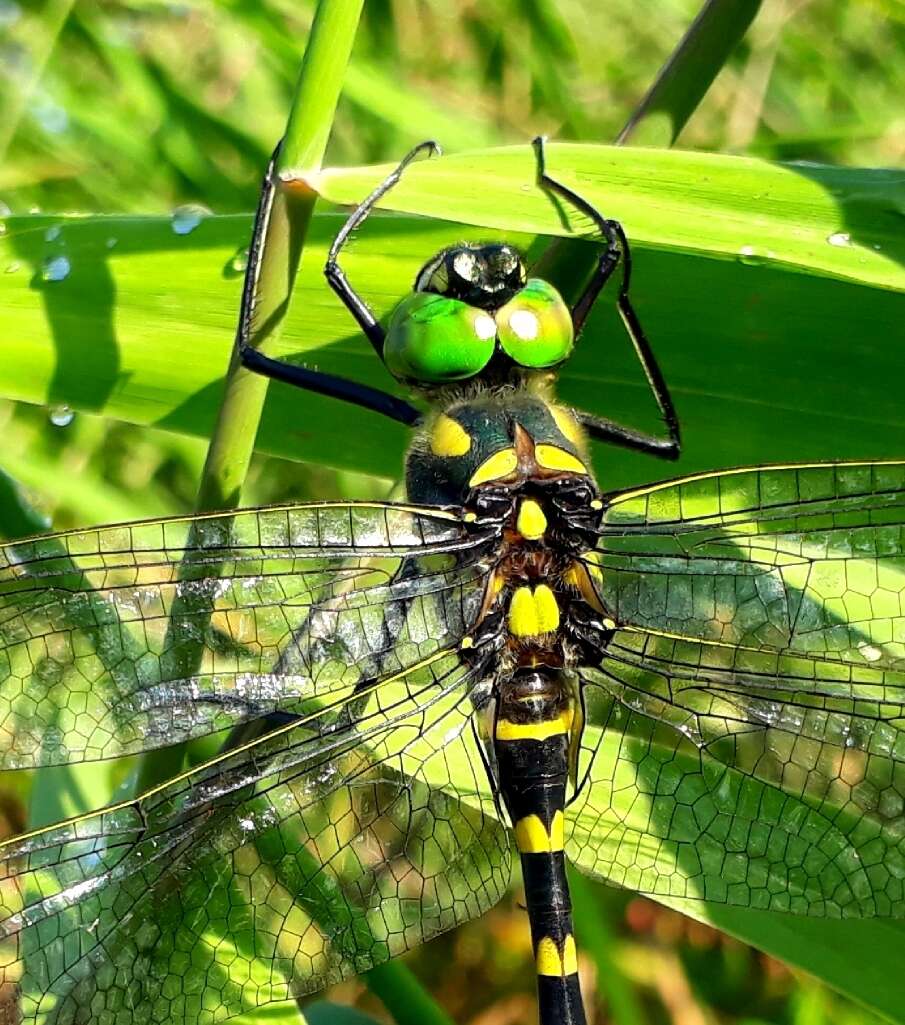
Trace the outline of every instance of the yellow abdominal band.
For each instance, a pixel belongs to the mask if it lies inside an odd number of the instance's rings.
[[[578,970],[576,944],[571,934],[565,937],[561,951],[553,939],[549,937],[543,937],[537,945],[535,954],[537,971],[539,975],[560,977],[575,974]]]
[[[573,712],[571,708],[564,708],[557,718],[530,723],[519,723],[504,719],[499,719],[496,724],[495,737],[498,741],[506,741],[529,740],[542,741],[554,736],[571,733],[573,718]]]
[[[516,845],[520,853],[549,853],[562,851],[564,846],[564,820],[562,811],[557,810],[554,815],[548,831],[540,817],[536,814],[529,814],[516,823],[514,829]]]

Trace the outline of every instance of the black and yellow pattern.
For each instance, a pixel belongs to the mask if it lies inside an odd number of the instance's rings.
[[[439,413],[416,440],[409,454],[406,469],[407,492],[412,500],[441,505],[460,503],[470,490],[513,477],[521,467],[524,476],[524,453],[519,452],[516,425],[531,442],[533,460],[540,473],[587,475],[585,441],[582,429],[571,413],[540,395],[525,391],[514,395],[504,407],[491,391],[465,402],[455,403]]]
[[[564,836],[564,811],[570,769],[574,708],[556,669],[519,670],[501,689],[494,738],[501,794],[512,822],[516,844],[520,856],[538,980],[538,992],[541,1023],[583,1025],[585,1018],[580,991],[569,891],[565,873]]]

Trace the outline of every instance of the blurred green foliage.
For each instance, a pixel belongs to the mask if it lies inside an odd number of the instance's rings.
[[[265,160],[283,127],[314,7],[310,2],[231,0],[188,2],[77,3],[73,0],[0,0],[0,210],[158,212],[197,202],[221,214],[252,209]],[[326,163],[355,164],[394,159],[414,142],[433,135],[451,150],[523,140],[540,131],[562,139],[604,142],[613,139],[699,7],[697,0],[663,0],[655,6],[620,0],[599,4],[577,0],[368,0]],[[900,0],[765,0],[759,18],[679,139],[682,146],[787,159],[898,166],[905,156],[905,4]],[[594,887],[591,895],[600,927],[583,982],[596,1021],[616,1023],[862,1025],[873,1016],[734,940],[632,896]],[[205,449],[204,442],[79,416],[67,426],[54,426],[47,410],[0,404],[4,468],[20,480],[58,528],[185,511],[194,501]],[[489,915],[415,953],[409,961],[457,1022],[496,1025],[532,1020],[534,979],[524,918],[516,894]],[[392,482],[258,456],[244,490],[247,503],[346,495],[383,497]],[[382,1013],[359,980],[338,987],[333,996]],[[1,811],[14,828],[18,811],[5,805]]]

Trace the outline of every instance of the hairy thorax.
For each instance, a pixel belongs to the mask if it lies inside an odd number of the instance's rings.
[[[539,666],[565,668],[579,661],[586,625],[603,613],[593,581],[594,563],[590,558],[602,505],[590,468],[585,437],[573,414],[539,389],[509,388],[504,391],[486,390],[452,400],[419,433],[407,459],[407,488],[411,501],[463,507],[477,517],[499,520],[503,542],[495,559],[476,626],[495,630],[499,641],[502,671]]]

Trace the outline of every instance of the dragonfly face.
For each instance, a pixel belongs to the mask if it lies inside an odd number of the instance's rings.
[[[440,252],[417,276],[415,291],[399,303],[390,318],[382,354],[389,371],[401,380],[427,388],[452,381],[480,381],[487,384],[519,383],[525,370],[549,369],[562,363],[571,353],[574,334],[570,311],[554,286],[539,278],[527,279],[521,257],[513,247],[499,243],[473,246],[461,245]]]
[[[0,980],[26,1025],[123,1025],[150,1020],[192,1025],[228,1019],[275,1000],[293,1000],[387,960],[491,907],[507,889],[513,844],[521,860],[544,1025],[584,1021],[564,864],[643,893],[826,916],[905,916],[905,462],[766,467],[699,474],[622,493],[601,494],[589,470],[588,440],[603,440],[673,459],[678,453],[678,425],[669,394],[628,297],[628,245],[622,229],[546,173],[539,145],[539,183],[593,218],[605,243],[597,273],[561,328],[561,300],[503,245],[458,246],[431,260],[384,330],[337,265],[341,246],[381,194],[380,188],[353,213],[329,254],[327,277],[387,366],[433,399],[426,417],[395,396],[255,355],[240,332],[240,355],[248,367],[417,426],[406,464],[407,503],[327,502],[151,521],[28,539],[0,547],[0,769],[34,768],[137,754],[222,731],[229,736],[217,757],[116,805],[9,840],[0,846]],[[556,403],[550,369],[565,357],[598,293],[617,268],[622,279],[615,299],[666,423],[667,437],[654,437]],[[258,216],[250,280],[276,184],[269,174]],[[246,288],[241,324],[252,322],[254,291]]]

